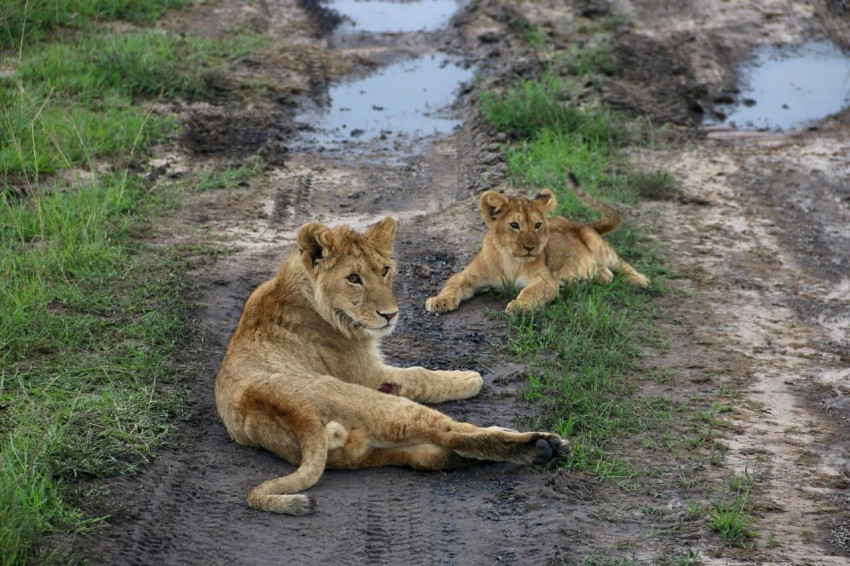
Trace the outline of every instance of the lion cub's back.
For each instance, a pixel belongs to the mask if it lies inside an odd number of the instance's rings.
[[[567,270],[569,275],[577,275],[574,271],[577,265],[596,262],[600,254],[604,255],[609,247],[606,241],[594,230],[582,224],[570,221],[562,216],[557,216],[549,219],[549,240],[547,244],[547,263],[553,275],[557,276]]]

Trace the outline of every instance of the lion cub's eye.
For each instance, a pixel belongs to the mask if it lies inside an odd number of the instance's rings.
[[[351,283],[356,284],[360,284],[363,282],[362,281],[359,275],[355,273],[351,273],[347,278],[347,280]]]
[[[385,266],[382,271],[382,276],[386,277],[388,274],[390,270],[389,266]]]
[[[534,226],[535,230],[540,230],[542,227],[542,223],[540,222],[536,222]]]
[[[509,225],[511,229],[515,230],[519,230],[520,227],[518,223],[516,222],[511,222]]]

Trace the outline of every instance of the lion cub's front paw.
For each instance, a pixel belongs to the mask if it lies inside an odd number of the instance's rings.
[[[453,311],[457,309],[460,302],[457,297],[451,296],[438,295],[437,297],[428,298],[426,301],[425,307],[428,312],[437,313],[443,313]]]
[[[459,391],[463,398],[473,397],[479,393],[483,385],[483,378],[478,372],[470,371],[453,371],[452,373],[456,378],[457,382],[459,385]]]
[[[509,314],[516,311],[527,312],[532,310],[536,308],[541,305],[535,304],[530,304],[517,298],[509,302],[505,310],[505,312]]]

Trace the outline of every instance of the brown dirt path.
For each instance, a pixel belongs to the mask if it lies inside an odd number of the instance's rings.
[[[510,473],[495,464],[443,475],[398,469],[328,472],[311,492],[319,501],[319,513],[305,518],[281,517],[249,510],[244,499],[252,485],[293,468],[269,454],[230,442],[215,412],[211,388],[221,354],[249,291],[269,277],[290,247],[295,229],[307,220],[363,226],[389,213],[400,219],[397,290],[404,318],[384,349],[392,364],[481,370],[487,385],[479,398],[440,407],[450,415],[483,425],[514,426],[530,409],[517,395],[523,368],[491,346],[504,331],[504,321],[486,313],[503,302],[485,295],[451,316],[426,316],[421,305],[457,265],[468,261],[482,235],[475,209],[475,193],[499,180],[503,172],[492,135],[461,98],[467,116],[460,130],[417,151],[384,160],[380,149],[330,156],[288,143],[297,127],[294,109],[306,106],[339,74],[371,69],[402,53],[442,51],[465,57],[491,86],[535,67],[536,61],[509,25],[519,12],[558,44],[575,39],[574,18],[620,13],[635,24],[615,38],[615,71],[598,87],[613,106],[693,133],[697,107],[709,108],[713,95],[734,84],[733,67],[753,45],[827,35],[847,47],[849,12],[836,2],[737,1],[673,2],[535,1],[509,5],[487,0],[465,6],[445,31],[341,45],[326,34],[330,16],[316,4],[291,0],[221,1],[189,10],[165,25],[216,35],[241,26],[283,39],[239,65],[224,101],[181,109],[190,127],[183,146],[162,154],[154,165],[163,180],[260,153],[271,165],[244,188],[198,194],[159,228],[165,242],[226,241],[236,250],[213,268],[190,274],[197,284],[199,341],[187,357],[198,361],[198,377],[186,386],[191,418],[180,424],[181,442],[137,476],[101,485],[97,508],[114,515],[97,535],[76,545],[95,564],[478,564],[680,563],[697,552],[702,563],[846,564],[850,553],[848,347],[850,120],[839,115],[815,131],[781,135],[695,135],[684,148],[649,148],[631,156],[639,166],[668,169],[682,185],[683,195],[672,200],[645,200],[634,211],[668,249],[672,272],[671,292],[656,301],[665,314],[658,322],[669,347],[646,357],[646,371],[672,376],[660,383],[635,375],[637,385],[677,399],[713,399],[724,389],[733,408],[712,438],[728,447],[722,466],[708,466],[698,456],[632,455],[658,473],[630,491],[577,474],[526,469]],[[728,548],[685,508],[691,497],[707,509],[726,477],[746,470],[756,481],[753,499],[760,535],[750,549]],[[233,82],[262,80],[274,94],[241,101]],[[683,478],[700,483],[688,490]]]

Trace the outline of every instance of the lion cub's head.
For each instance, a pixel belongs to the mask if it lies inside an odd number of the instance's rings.
[[[302,226],[298,234],[298,241],[302,263],[313,284],[313,293],[317,310],[322,317],[348,336],[363,335],[381,337],[391,333],[398,319],[398,305],[392,289],[395,264],[391,257],[396,229],[396,220],[390,216],[370,227],[361,235],[344,226],[331,229],[321,224],[311,223]]]
[[[549,189],[543,189],[538,196],[530,200],[523,197],[509,197],[494,191],[488,191],[482,194],[479,202],[482,219],[489,227],[494,236],[494,243],[503,254],[509,254],[518,261],[524,263],[532,261],[543,253],[549,237],[549,227],[547,217],[557,204],[554,194]]]

